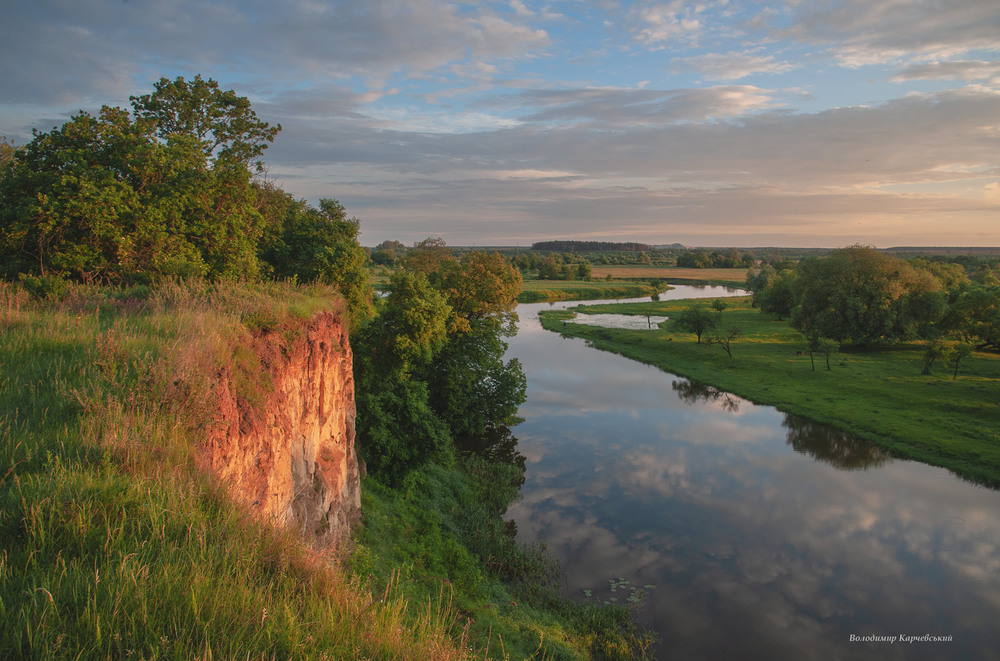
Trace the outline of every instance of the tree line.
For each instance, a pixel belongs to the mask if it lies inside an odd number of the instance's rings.
[[[554,240],[533,243],[531,249],[539,251],[606,251],[639,252],[652,250],[651,246],[642,243],[630,242],[579,241],[575,240]]]
[[[769,265],[757,265],[747,273],[746,287],[752,294],[752,303],[763,312],[790,319],[792,324],[815,343],[821,338],[863,346],[922,339],[933,352],[962,352],[948,341],[980,350],[1000,350],[1000,280],[989,263],[977,264],[968,269],[961,263],[921,258],[906,260],[884,254],[872,248],[856,245],[836,251],[829,256],[804,259],[793,268],[778,269]]]

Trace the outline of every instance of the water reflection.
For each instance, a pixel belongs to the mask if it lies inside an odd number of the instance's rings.
[[[813,422],[804,418],[788,414],[782,423],[787,430],[787,443],[796,451],[846,470],[858,470],[881,466],[891,460],[891,455],[883,449],[869,442],[851,436],[831,427]]]
[[[528,376],[529,398],[520,411],[526,421],[514,429],[527,470],[521,501],[509,510],[523,542],[544,539],[567,573],[564,587],[569,596],[605,600],[622,595],[609,591],[622,578],[637,586],[652,585],[636,618],[659,632],[663,659],[1000,659],[1000,493],[971,486],[941,469],[888,457],[881,449],[717,390],[533,328],[533,306],[518,310],[529,331],[513,338],[511,352],[521,358]],[[951,644],[850,643],[849,635],[894,635],[953,634]]]
[[[723,410],[730,412],[737,412],[743,399],[737,396],[704,383],[692,380],[678,380],[671,383],[674,391],[681,400],[689,403],[706,402],[717,402]]]

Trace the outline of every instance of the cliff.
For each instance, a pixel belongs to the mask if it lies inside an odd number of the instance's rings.
[[[247,351],[240,347],[233,365],[219,370],[215,384],[216,422],[207,439],[206,450],[212,469],[222,478],[235,501],[245,504],[255,515],[282,525],[296,525],[308,541],[317,546],[335,545],[347,538],[352,525],[360,518],[360,475],[354,444],[355,409],[351,351],[345,328],[333,313],[323,312],[306,321],[256,333]]]

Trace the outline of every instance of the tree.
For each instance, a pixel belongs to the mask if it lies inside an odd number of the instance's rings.
[[[785,270],[774,275],[763,289],[755,293],[754,298],[759,306],[762,313],[777,315],[779,321],[791,314],[796,303],[794,288],[795,276],[793,272]]]
[[[593,277],[592,268],[590,262],[581,262],[577,267],[576,279],[583,281],[592,281]]]
[[[728,304],[720,299],[715,299],[712,303],[712,307],[715,311],[720,319],[723,311],[728,308]]]
[[[813,258],[802,261],[797,269],[793,287],[797,306],[793,312],[793,324],[805,333],[814,332],[840,341],[849,340],[860,345],[875,342],[890,342],[915,336],[920,328],[941,318],[945,309],[945,298],[942,285],[931,273],[914,268],[902,260],[885,255],[869,247],[854,246],[834,252],[830,257]]]
[[[954,363],[953,381],[956,380],[960,362],[972,355],[972,349],[968,344],[962,343],[954,343],[949,349],[946,354],[948,361]]]
[[[703,333],[717,325],[717,317],[706,308],[702,306],[693,305],[684,309],[673,322],[674,327],[697,335],[697,343],[701,344],[701,338]]]
[[[763,264],[765,265],[752,267],[748,270],[745,282],[745,289],[751,292],[752,296],[751,301],[751,307],[757,307],[759,293],[764,290],[777,273],[774,267],[768,264]]]
[[[1000,350],[1000,285],[973,284],[963,289],[956,299],[948,318],[949,327],[965,339],[975,344],[978,349],[989,349]]]
[[[506,335],[513,334],[516,321],[516,297],[521,292],[522,281],[520,273],[498,253],[476,251],[468,254],[459,262],[447,260],[441,262],[437,271],[430,276],[431,281],[445,296],[454,313],[454,318],[451,324],[452,332],[467,332],[483,324]]]
[[[193,136],[201,145],[206,158],[238,163],[248,168],[254,166],[260,172],[263,168],[260,156],[281,129],[280,124],[273,127],[258,118],[248,99],[237,95],[233,90],[221,91],[216,81],[196,75],[190,82],[179,76],[173,82],[163,77],[155,85],[151,94],[130,97],[136,119],[152,122],[156,136],[165,142],[175,135]]]
[[[36,131],[30,144],[16,150],[0,181],[0,255],[6,277],[19,273],[63,276],[86,282],[143,281],[167,275],[255,277],[259,274],[258,246],[265,224],[259,209],[264,189],[254,184],[248,166],[278,131],[257,120],[247,100],[231,92],[219,93],[214,82],[197,79],[194,85],[161,82],[154,94],[133,98],[134,116],[124,109],[104,106],[96,117],[82,112],[48,133]]]
[[[442,264],[456,261],[454,257],[442,238],[429,237],[414,244],[413,248],[409,249],[401,260],[400,266],[408,270],[422,273],[428,275],[439,270]]]
[[[731,342],[736,339],[743,336],[742,328],[738,327],[732,327],[720,335],[715,335],[707,340],[707,344],[711,345],[715,344],[720,346],[730,358],[732,357],[731,348]]]
[[[268,242],[261,247],[261,256],[271,267],[274,277],[295,278],[303,282],[320,282],[335,285],[345,300],[355,326],[373,314],[368,272],[366,268],[367,254],[357,241],[361,222],[356,218],[349,218],[343,205],[336,200],[323,198],[318,209],[308,206],[304,201],[294,202],[289,199],[281,218],[276,220]]]
[[[815,371],[814,354],[819,354],[824,355],[827,370],[831,371],[830,362],[830,355],[839,351],[840,345],[837,341],[830,338],[826,338],[814,333],[808,336],[807,350],[810,356],[812,370]]]

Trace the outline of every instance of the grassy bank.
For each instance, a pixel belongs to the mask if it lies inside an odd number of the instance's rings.
[[[604,278],[609,275],[615,279],[659,279],[669,282],[690,284],[694,283],[726,286],[741,287],[745,284],[747,268],[699,268],[669,267],[650,265],[630,265],[610,266],[594,265],[593,270],[594,278]]]
[[[952,365],[938,362],[930,375],[922,375],[924,346],[915,343],[863,349],[848,347],[830,357],[830,371],[823,356],[817,356],[814,372],[803,336],[783,321],[777,321],[749,308],[749,298],[721,298],[729,307],[721,315],[722,328],[740,326],[744,336],[732,342],[732,358],[718,346],[703,342],[717,331],[708,331],[699,345],[692,334],[665,328],[649,331],[628,331],[560,323],[573,312],[542,312],[542,326],[569,336],[585,338],[595,346],[734,393],[748,399],[836,427],[889,449],[895,455],[945,467],[966,479],[1000,487],[1000,355],[977,352],[961,363],[957,379],[953,380]],[[582,306],[577,311],[675,316],[693,301],[667,301],[652,303]],[[711,299],[698,302],[710,305]]]
[[[649,283],[633,281],[560,281],[527,279],[523,282],[521,294],[517,297],[518,303],[528,303],[548,301],[601,299],[632,298],[651,295],[664,289],[661,285],[658,289]]]
[[[516,472],[502,464],[466,457],[454,465],[430,469],[395,491],[367,478],[363,487],[364,528],[357,534],[355,555],[338,558],[306,548],[295,534],[248,519],[201,464],[197,446],[212,413],[205,395],[218,366],[231,365],[247,398],[254,396],[253,360],[243,348],[250,334],[341,306],[333,291],[280,284],[210,284],[190,282],[124,290],[60,285],[56,294],[37,301],[22,287],[0,282],[0,590],[0,658],[178,658],[454,659],[585,658],[593,650],[606,650],[608,658],[631,658],[645,640],[636,636],[624,611],[591,611],[556,598],[547,562],[537,549],[520,549],[503,530],[499,484],[515,485]]]

